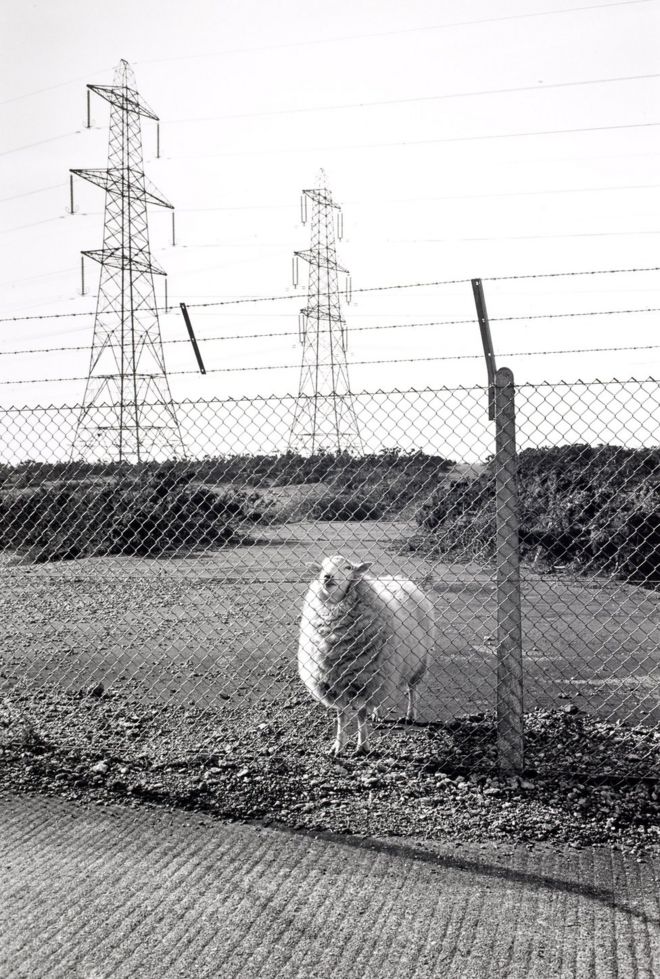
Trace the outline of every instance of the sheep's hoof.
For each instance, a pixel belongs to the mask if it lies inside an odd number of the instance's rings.
[[[357,745],[355,750],[357,755],[365,755],[370,753],[371,749],[368,743],[366,744],[362,743]]]
[[[340,756],[342,752],[342,748],[337,742],[333,742],[333,744],[326,750],[325,754],[330,757],[335,758]]]
[[[408,726],[413,726],[416,722],[415,718],[405,715],[397,719],[397,724]]]

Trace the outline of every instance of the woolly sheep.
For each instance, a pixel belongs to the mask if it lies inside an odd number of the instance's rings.
[[[369,751],[367,719],[368,712],[377,717],[379,707],[387,696],[407,687],[408,699],[406,720],[413,723],[416,719],[415,688],[425,674],[435,642],[435,626],[432,602],[411,580],[394,577],[365,577],[369,564],[355,564],[338,554],[323,560],[317,577],[311,583],[303,605],[298,656],[299,675],[314,698],[337,711],[336,738],[329,752],[338,756],[346,746],[348,721],[357,713],[358,752]]]

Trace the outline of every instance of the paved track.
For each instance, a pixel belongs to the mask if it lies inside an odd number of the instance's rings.
[[[402,845],[325,838],[252,825],[228,824],[192,813],[78,804],[57,798],[0,794],[0,977],[35,979],[308,979],[432,979],[591,977],[598,979],[660,976],[660,939],[658,881],[660,865],[605,851],[563,851],[443,846],[432,852]]]

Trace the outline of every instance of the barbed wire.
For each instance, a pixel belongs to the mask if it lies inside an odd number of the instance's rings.
[[[625,268],[590,270],[571,271],[551,273],[535,273],[504,275],[489,277],[483,277],[483,281],[506,281],[528,279],[588,276],[592,275],[634,273],[652,271],[659,271],[660,267],[630,267]]]
[[[500,353],[497,357],[523,357],[557,355],[650,350],[660,349],[660,345],[602,347],[598,348],[574,348],[554,350],[530,351],[512,351]],[[351,366],[364,366],[390,364],[421,363],[447,361],[482,360],[483,354],[468,354],[464,355],[445,355],[409,358],[401,358],[351,361]],[[292,364],[264,365],[259,366],[210,368],[206,369],[205,374],[222,373],[240,373],[300,369],[300,363]],[[67,377],[7,380],[1,380],[0,385],[6,386],[45,383],[54,383],[87,381],[88,375]],[[198,375],[199,371],[191,370],[166,371],[168,376]]]
[[[660,266],[635,266],[635,267],[555,272],[528,273],[512,275],[486,276],[480,277],[485,282],[510,281],[517,280],[623,274],[654,272],[660,271]],[[257,296],[214,300],[201,303],[186,303],[188,309],[252,303],[281,301],[308,297],[306,293],[291,293],[268,296]],[[353,287],[352,294],[408,289],[437,287],[443,285],[466,284],[472,282],[471,278],[459,278],[408,283],[400,283],[368,287]],[[94,315],[95,309],[84,312],[77,312],[34,314],[26,316],[12,316],[0,317],[0,322],[20,322],[36,320],[71,318]],[[158,305],[153,308],[159,312],[176,311],[176,300],[165,305]]]
[[[361,332],[379,330],[390,330],[431,326],[443,326],[476,323],[476,317],[466,319],[462,319],[362,326],[351,326],[351,332]],[[299,329],[283,331],[274,331],[206,337],[202,336],[197,337],[198,343],[204,343],[256,339],[269,339],[283,337],[299,337]],[[64,346],[20,349],[6,351],[0,351],[0,356],[58,352],[89,351],[89,344]],[[161,340],[164,345],[190,344],[190,340],[185,338]],[[121,349],[119,344],[105,344],[104,347]],[[317,331],[322,334],[330,332],[330,329]],[[660,306],[656,311],[660,312]]]
[[[647,350],[654,349],[660,349],[660,344],[642,346],[587,348],[515,352],[503,352],[497,357],[517,357],[574,354]],[[420,363],[446,361],[482,360],[484,354],[468,354],[464,355],[444,355],[421,357],[366,360],[351,360],[350,366],[360,366],[407,363]],[[300,363],[280,365],[265,365],[261,367],[237,367],[215,368],[208,369],[206,373],[220,373],[249,372],[253,370],[261,370],[300,369]],[[170,371],[170,375],[196,374],[196,371]]]
[[[528,321],[547,319],[590,317],[660,312],[660,307],[646,307],[640,308],[522,315],[488,318],[491,323],[501,322]],[[468,325],[476,323],[476,316],[462,319],[421,321],[408,323],[380,324],[363,326],[350,326],[350,333],[407,329],[437,326]],[[298,337],[301,331],[296,330],[274,331],[204,337],[197,336],[198,343],[224,342],[254,339],[272,339],[282,337]],[[26,348],[4,351],[0,350],[0,356],[13,356],[17,355],[88,351],[90,348],[89,344],[33,348]],[[163,345],[190,344],[189,338],[161,340]],[[120,344],[107,343],[104,347],[110,349],[122,349]],[[317,330],[319,334],[332,332],[329,328]],[[601,348],[592,348],[596,352]]]

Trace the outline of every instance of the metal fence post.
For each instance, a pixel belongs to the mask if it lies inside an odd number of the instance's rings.
[[[514,381],[512,370],[501,368],[495,373],[496,477],[496,494],[497,626],[497,737],[499,770],[504,773],[522,772],[524,764],[522,635],[519,557],[519,511],[517,481]]]

